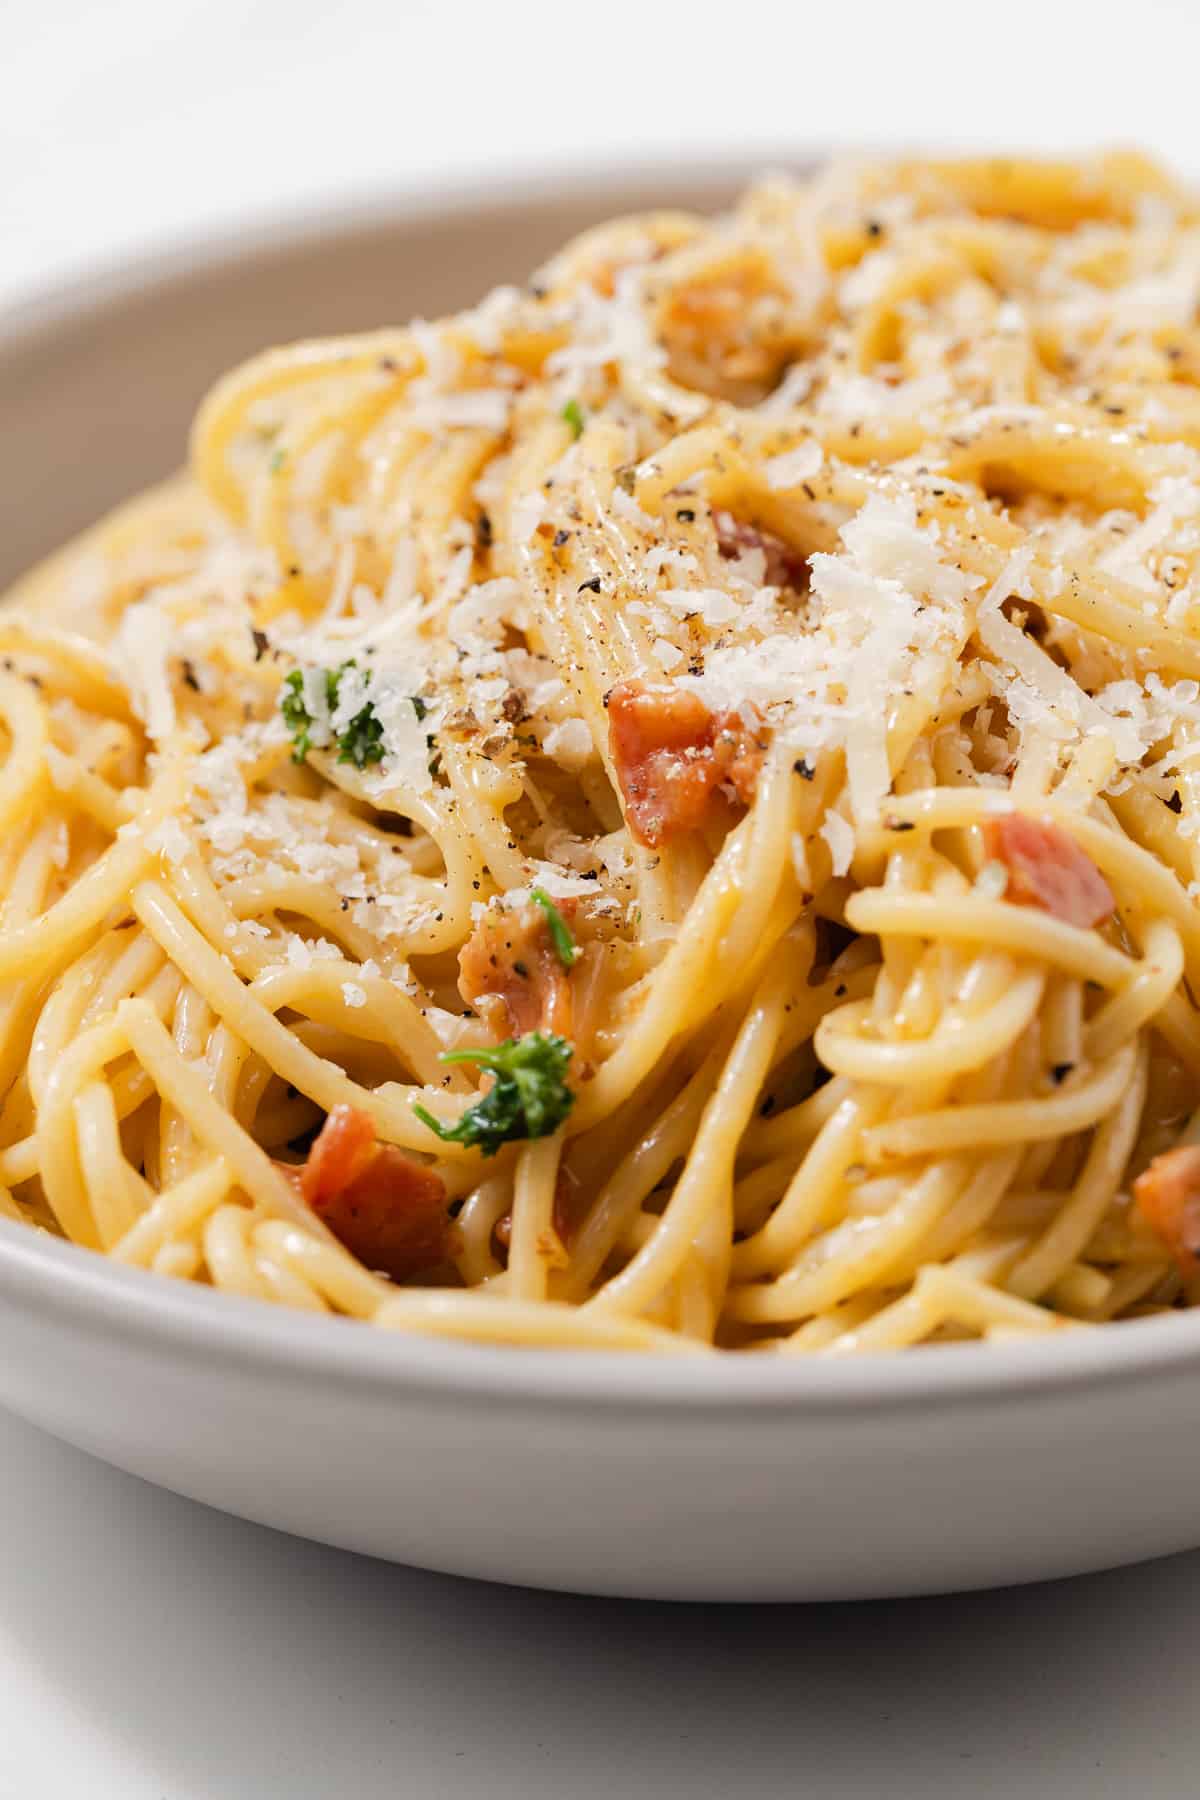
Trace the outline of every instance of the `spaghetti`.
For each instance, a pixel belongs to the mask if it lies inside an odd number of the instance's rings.
[[[220,381],[196,420],[190,474],[135,502],[22,582],[0,616],[0,1211],[127,1263],[285,1306],[466,1339],[563,1346],[823,1354],[1049,1332],[1200,1300],[1200,212],[1192,196],[1139,156],[866,164],[756,186],[727,218],[653,214],[587,232],[535,277],[448,321],[271,351]]]

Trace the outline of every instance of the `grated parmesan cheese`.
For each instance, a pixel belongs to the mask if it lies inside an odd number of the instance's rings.
[[[161,607],[148,600],[129,604],[122,617],[114,642],[114,651],[122,668],[136,714],[146,727],[147,734],[156,745],[166,742],[175,731],[176,714],[169,669],[171,649],[171,628],[169,619]]]
[[[784,490],[798,487],[818,474],[823,464],[824,454],[820,443],[814,438],[791,450],[776,456],[764,463],[763,470],[768,486],[774,490]]]
[[[591,733],[585,721],[580,718],[568,718],[554,725],[546,734],[543,740],[543,747],[548,755],[569,771],[577,773],[593,758],[594,749]]]
[[[856,837],[853,825],[836,809],[828,809],[821,825],[819,834],[828,846],[831,857],[833,875],[837,878],[844,876],[850,869],[856,844]]]
[[[154,852],[163,856],[171,863],[178,864],[188,856],[192,847],[190,838],[177,818],[169,816],[162,820],[147,836],[147,845]]]
[[[433,435],[443,429],[461,429],[476,428],[499,433],[507,431],[513,396],[502,389],[474,389],[455,393],[418,395],[410,404],[409,413],[413,423]]]

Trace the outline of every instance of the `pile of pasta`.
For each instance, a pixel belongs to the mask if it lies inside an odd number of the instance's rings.
[[[657,212],[588,231],[532,278],[446,320],[270,351],[220,381],[197,417],[188,473],[119,512],[21,583],[0,615],[0,1210],[119,1261],[232,1293],[398,1329],[525,1345],[829,1354],[1039,1334],[1180,1307],[1200,1295],[1200,211],[1190,192],[1133,153],[1081,160],[862,161],[757,185],[723,218]]]

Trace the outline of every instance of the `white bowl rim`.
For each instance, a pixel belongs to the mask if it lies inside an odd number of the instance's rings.
[[[729,1413],[783,1410],[795,1415],[870,1409],[889,1412],[936,1402],[977,1404],[1094,1385],[1146,1380],[1157,1372],[1190,1373],[1200,1383],[1200,1311],[1055,1332],[1026,1342],[948,1344],[835,1358],[739,1353],[664,1356],[638,1351],[515,1347],[375,1328],[361,1321],[303,1313],[122,1265],[21,1223],[0,1218],[0,1290],[10,1301],[107,1336],[234,1368],[250,1363],[319,1384],[356,1385],[470,1400],[493,1394],[506,1404],[578,1403],[660,1412],[665,1405]]]
[[[1159,1372],[1200,1375],[1200,1310],[995,1344],[955,1344],[832,1359],[735,1353],[668,1358],[635,1351],[512,1347],[374,1329],[357,1321],[300,1313],[127,1267],[20,1223],[0,1218],[0,1288],[11,1301],[127,1341],[148,1343],[215,1366],[252,1364],[318,1382],[469,1401],[493,1394],[508,1404],[662,1412],[664,1408],[803,1415],[1010,1400],[1014,1395],[1143,1380]],[[667,153],[589,159],[564,176],[504,166],[478,175],[356,194],[210,226],[149,255],[93,262],[0,308],[0,363],[129,298],[147,299],[259,253],[300,251],[339,237],[487,208],[510,213],[573,196],[597,199],[610,189],[643,190],[651,206],[655,186],[684,191],[744,180],[767,168],[812,166],[822,153],[818,146],[793,144],[774,151],[712,153],[683,167]]]

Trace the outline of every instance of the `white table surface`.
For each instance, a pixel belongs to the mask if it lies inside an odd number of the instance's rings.
[[[310,1796],[588,1800],[593,1796],[847,1796],[1188,1800],[1200,1790],[1200,1711],[1195,1704],[1200,1554],[1082,1581],[1004,1594],[859,1607],[684,1609],[507,1592],[371,1563],[238,1523],[124,1477],[0,1414],[0,1797],[115,1796],[122,1800],[306,1800]],[[1195,0],[975,5],[740,0],[735,8],[514,0],[355,0],[0,0],[0,305],[108,259],[282,207],[506,169],[572,169],[599,155],[894,139],[1064,146],[1138,139],[1199,170],[1195,105],[1200,19]]]

